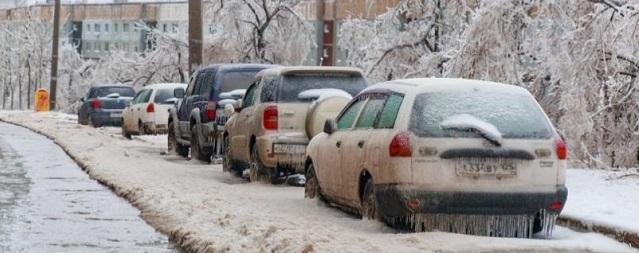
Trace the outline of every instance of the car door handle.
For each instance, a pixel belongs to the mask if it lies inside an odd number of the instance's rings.
[[[365,143],[365,141],[364,140],[360,140],[357,145],[358,145],[359,148],[363,148],[363,147]]]
[[[341,144],[341,141],[337,141],[336,143],[336,147],[340,148]]]

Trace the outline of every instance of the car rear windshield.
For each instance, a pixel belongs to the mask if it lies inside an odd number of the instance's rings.
[[[174,98],[174,90],[172,89],[159,89],[158,91],[157,89],[154,99],[154,103],[164,103],[167,99]]]
[[[471,115],[480,120],[494,125],[504,138],[541,139],[552,137],[552,131],[543,111],[541,111],[532,97],[521,94],[515,94],[480,92],[432,92],[418,95],[413,106],[410,126],[412,131],[419,136],[424,137],[479,137],[475,133],[442,129],[440,125],[444,120],[454,115]]]
[[[327,89],[331,88],[344,90],[353,96],[357,95],[361,91],[366,87],[366,82],[362,76],[340,73],[311,73],[307,74],[297,74],[284,76],[280,84],[279,92],[276,99],[280,102],[294,102],[299,101],[298,96],[301,92],[312,89]]]
[[[222,78],[218,94],[215,95],[219,98],[219,94],[222,93],[240,89],[247,89],[250,84],[254,82],[255,76],[262,69],[249,69],[245,70],[241,70],[225,72],[222,77]]]
[[[121,97],[134,97],[135,95],[135,91],[130,87],[101,87],[96,89],[92,97],[105,97],[109,95],[114,93],[118,93]]]

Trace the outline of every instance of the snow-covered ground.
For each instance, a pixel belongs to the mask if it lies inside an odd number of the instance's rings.
[[[569,190],[567,203],[562,215],[568,217],[585,221],[587,223],[604,225],[622,229],[630,232],[639,233],[639,173],[636,169],[628,171],[618,172],[599,170],[587,170],[573,169],[567,171],[567,186]]]
[[[503,251],[532,252],[638,252],[628,246],[601,235],[593,233],[579,233],[560,227],[556,228],[553,239],[530,239],[490,238],[437,232],[417,233],[399,233],[379,223],[359,219],[315,200],[304,199],[303,188],[252,183],[222,172],[220,165],[203,164],[194,160],[188,161],[171,155],[162,155],[165,151],[164,136],[143,137],[127,140],[121,137],[119,128],[94,129],[90,127],[77,125],[73,117],[54,113],[0,112],[0,119],[26,125],[50,136],[82,164],[91,176],[112,187],[115,192],[126,198],[141,210],[143,218],[153,226],[170,235],[179,245],[188,250],[204,252],[228,251],[233,252],[313,252],[426,252],[431,251],[460,252]],[[572,215],[589,215],[617,225],[598,212],[607,212],[599,206],[611,205],[628,211],[616,210],[608,214],[614,216],[628,215],[622,225],[637,221],[630,210],[638,210],[632,182],[622,193],[618,188],[610,188],[610,194],[629,195],[634,201],[615,202],[620,198],[608,199],[602,196],[594,203],[585,199],[609,190],[606,181],[597,180],[600,176],[587,177],[590,173],[572,169],[569,173],[569,200],[565,213]],[[591,181],[591,187],[587,187],[587,180]],[[572,176],[576,177],[579,182],[573,181]]]

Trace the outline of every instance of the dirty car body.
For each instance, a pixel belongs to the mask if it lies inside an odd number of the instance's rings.
[[[334,122],[327,122],[327,133],[316,136],[309,144],[307,162],[307,185],[315,176],[317,192],[323,197],[371,218],[379,218],[392,225],[416,231],[433,230],[491,236],[518,237],[529,237],[540,231],[550,234],[556,218],[564,206],[567,195],[565,184],[566,146],[539,105],[527,90],[515,86],[474,80],[430,78],[392,81],[370,87],[352,101]]]

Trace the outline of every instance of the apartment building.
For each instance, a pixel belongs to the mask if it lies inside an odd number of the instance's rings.
[[[127,52],[140,52],[145,50],[150,46],[147,42],[147,32],[143,27],[151,27],[186,38],[188,34],[188,2],[119,2],[97,4],[85,3],[63,4],[61,9],[62,29],[61,44],[73,43],[82,56],[88,58],[99,58],[114,50],[119,50]],[[338,33],[344,21],[349,18],[372,19],[383,13],[397,4],[401,0],[304,0],[295,8],[305,19],[315,27],[318,48],[316,53],[310,55],[307,64],[328,65],[343,65],[348,53],[339,46]],[[54,7],[50,4],[39,4],[33,6],[0,10],[0,22],[5,22],[17,19],[24,18],[27,12],[43,20],[52,20]],[[216,25],[205,23],[203,27],[204,38],[216,31]]]

